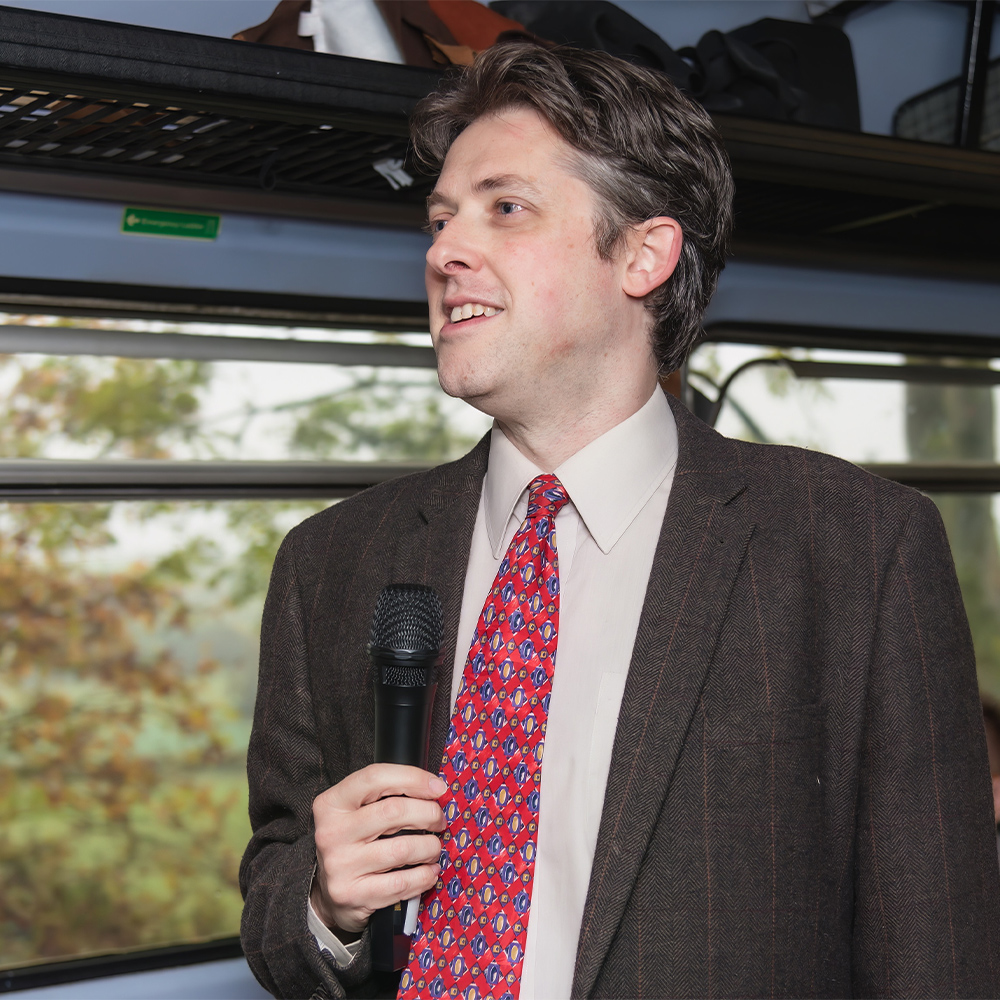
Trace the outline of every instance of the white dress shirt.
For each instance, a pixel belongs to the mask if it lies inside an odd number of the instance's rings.
[[[597,839],[618,714],[653,558],[667,504],[677,458],[676,426],[665,397],[658,388],[639,411],[576,453],[554,471],[570,497],[555,520],[560,582],[560,613],[556,661],[543,758],[538,841],[520,992],[521,1000],[553,1000],[570,995],[580,929]],[[491,438],[489,463],[476,520],[464,588],[452,689],[453,706],[476,625],[507,547],[526,514],[529,483],[541,473],[495,426]],[[345,948],[309,909],[310,928],[340,966],[349,962],[355,948]]]

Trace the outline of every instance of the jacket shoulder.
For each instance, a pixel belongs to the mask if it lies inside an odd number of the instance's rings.
[[[412,518],[416,512],[435,505],[447,496],[470,491],[479,491],[485,474],[489,448],[489,433],[469,453],[454,461],[382,482],[335,503],[302,521],[287,533],[281,550],[310,550],[334,533],[348,540],[370,537],[376,532],[388,533],[397,525]]]
[[[932,505],[928,498],[915,489],[881,477],[842,458],[826,453],[792,445],[761,444],[730,439],[740,457],[740,466],[747,476],[758,480],[761,484],[777,487],[787,480],[806,482],[815,489],[817,499],[862,493],[886,503],[906,507]]]
[[[932,502],[916,490],[882,478],[845,460],[825,453],[791,445],[764,444],[725,437],[690,413],[676,400],[670,399],[671,407],[677,424],[680,450],[678,471],[713,475],[738,473],[745,484],[752,505],[762,511],[789,511],[806,506],[822,506],[833,516],[837,511],[862,505],[870,510],[873,504],[884,514],[897,511],[906,517],[915,510],[936,510]]]
[[[928,539],[932,536],[944,538],[945,532],[937,506],[918,490],[886,479],[835,456],[795,446],[770,445],[732,441],[748,487],[748,498],[758,521],[769,520],[776,526],[807,533],[814,544],[827,543],[846,551],[861,543],[862,537],[867,536],[888,556],[906,536]]]

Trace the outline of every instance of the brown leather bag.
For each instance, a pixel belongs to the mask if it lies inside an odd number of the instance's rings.
[[[236,40],[311,50],[313,46],[312,39],[298,35],[299,18],[301,13],[310,11],[312,0],[281,0],[266,21],[258,25],[238,32],[232,36]]]
[[[492,10],[475,0],[427,0],[426,6],[442,20],[456,40],[457,46],[445,45],[429,34],[425,37],[429,45],[443,54],[453,65],[471,65],[475,55],[494,44],[502,35],[504,39],[519,36],[533,38],[521,24]],[[379,7],[385,6],[383,0],[379,0]]]
[[[494,43],[501,36],[534,38],[518,22],[505,17],[474,0],[374,0],[407,65],[437,68],[448,65],[470,65],[476,54]],[[313,46],[312,38],[298,35],[299,15],[311,10],[311,0],[281,0],[265,22],[237,33],[233,37],[238,40],[310,50]]]

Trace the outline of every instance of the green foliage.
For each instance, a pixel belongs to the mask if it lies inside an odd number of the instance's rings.
[[[0,509],[0,907],[0,966],[238,933],[241,904],[236,880],[239,857],[249,835],[243,762],[255,674],[254,632],[276,548],[288,528],[326,503],[241,501],[226,503],[177,503],[151,502],[129,506],[87,503],[8,504]],[[74,452],[99,457],[169,459],[178,453],[221,454],[233,439],[213,430],[202,414],[216,374],[212,364],[188,361],[0,356],[0,394],[7,418],[0,422],[0,457],[29,458]],[[337,393],[275,406],[286,419],[288,457],[364,456],[392,460],[441,460],[462,453],[473,441],[450,426],[439,397],[427,393],[427,380],[356,372]],[[180,524],[175,543],[156,556],[122,561],[122,547],[130,537],[168,537]],[[253,407],[246,421],[266,413]]]
[[[296,423],[290,439],[290,450],[293,454],[315,458],[329,458],[337,455],[375,453],[383,460],[436,461],[457,457],[473,446],[475,439],[457,431],[443,410],[440,396],[426,394],[426,382],[403,380],[386,381],[374,373],[367,376],[359,376],[348,389],[340,393],[296,403]]]
[[[326,502],[281,501],[271,502],[241,501],[227,505],[227,525],[232,532],[247,540],[236,558],[217,564],[209,582],[213,588],[224,587],[233,603],[238,604],[261,600],[266,591],[274,558],[281,541],[292,525],[328,506]]]
[[[152,361],[134,359],[48,358],[32,366],[9,356],[0,359],[0,367],[15,379],[6,399],[6,420],[0,422],[0,454],[9,457],[37,457],[52,437],[99,446],[99,456],[121,455],[126,458],[168,458],[171,443],[190,439],[198,434],[198,391],[206,388],[211,377],[208,363],[182,360]]]
[[[168,870],[198,896],[216,882],[206,913],[212,911],[223,888],[231,897],[233,845],[184,835],[187,822],[169,814],[165,803],[195,795],[205,766],[232,764],[238,759],[225,728],[232,710],[206,683],[219,665],[207,658],[192,671],[176,657],[166,641],[172,631],[189,628],[191,610],[182,591],[139,564],[119,572],[91,572],[68,557],[67,547],[93,547],[109,539],[107,505],[8,505],[0,522],[0,605],[6,612],[0,651],[0,812],[0,869],[5,890],[0,897],[0,958],[6,963],[147,943],[151,933],[179,933],[165,891],[156,902],[157,883],[142,889],[152,873]],[[206,788],[197,800],[204,821],[220,827],[239,797]]]

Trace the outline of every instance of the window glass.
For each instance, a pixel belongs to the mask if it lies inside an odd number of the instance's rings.
[[[244,760],[255,688],[259,619],[273,555],[285,531],[329,501],[187,500],[0,504],[0,802],[0,966],[236,935],[239,922],[238,862],[248,838]],[[207,460],[258,459],[437,462],[461,454],[489,427],[488,419],[440,392],[431,368],[369,366],[20,353],[0,356],[0,465],[10,458]],[[797,378],[786,367],[767,365],[749,369],[733,381],[717,423],[732,436],[817,447],[857,462],[993,462],[995,454],[995,389],[911,384],[898,379]],[[946,522],[973,631],[983,689],[1000,697],[1000,510],[992,494],[935,494]],[[710,401],[729,373],[748,360],[776,355],[767,348],[708,344],[692,358],[692,381]],[[799,360],[901,365],[901,355],[794,351]],[[12,324],[127,330],[121,320],[8,317]],[[138,332],[262,336],[211,324],[144,324]],[[427,346],[427,334],[391,335],[360,330],[343,333],[357,342]],[[274,327],[275,339],[304,339]]]
[[[996,362],[976,359],[907,358],[900,355],[826,350],[777,350],[737,344],[704,344],[695,351],[690,363],[692,385],[713,401],[721,384],[742,365],[757,359],[785,357],[831,364],[896,366],[894,379],[849,378],[849,369],[840,369],[836,378],[799,378],[785,366],[766,364],[750,367],[731,381],[715,425],[723,434],[742,439],[796,445],[827,452],[860,464],[896,463],[992,466],[996,462],[997,420],[1000,413],[996,387],[965,384],[907,382],[904,365],[935,365],[950,369],[988,373]],[[940,509],[950,542],[975,645],[980,686],[989,696],[1000,700],[1000,495],[989,492],[928,493]]]
[[[232,361],[207,361],[0,355],[0,458],[236,460],[447,461],[467,452],[490,426],[489,419],[441,392],[433,369],[369,367]]]
[[[902,382],[855,379],[797,379],[786,367],[764,364],[748,368],[731,382],[715,427],[726,436],[765,442],[793,444],[834,454],[856,462],[899,462],[907,460],[903,416],[905,408]],[[694,353],[690,363],[692,385],[715,400],[718,386],[741,366],[749,362],[786,356],[817,361],[896,365],[903,363],[901,355],[838,351],[767,350],[758,346],[731,344],[705,344]]]
[[[1000,701],[1000,550],[998,546],[998,527],[1000,523],[1000,497],[996,494],[958,493],[929,493],[930,498],[937,504],[946,527],[976,651],[977,671],[981,690],[995,701]]]
[[[433,368],[227,360],[209,361],[83,355],[61,356],[20,353],[0,356],[0,458],[249,460],[444,461],[463,455],[491,425],[487,417],[441,391]],[[243,336],[250,328],[259,339],[261,328],[198,324],[168,324],[133,321],[130,327],[145,326],[144,334],[175,332]],[[88,323],[95,335],[108,332],[107,321],[7,316],[9,324],[54,329],[70,323],[85,344]],[[429,347],[428,334],[399,335],[347,330],[341,341]],[[316,331],[268,328],[278,340],[300,340]]]
[[[245,755],[254,699],[260,611],[274,553],[283,531],[326,504],[320,501],[222,501],[214,502],[133,502],[0,505],[0,603],[5,610],[0,652],[0,813],[0,963],[4,966],[120,949],[170,944],[238,934],[241,903],[237,882],[238,863],[250,833],[247,818]]]
[[[237,866],[250,834],[247,817],[245,756],[255,694],[260,616],[274,554],[286,531],[331,500],[256,500],[234,499],[34,503],[0,502],[0,843],[0,966],[9,967],[124,949],[170,945],[238,935],[241,906]],[[430,367],[198,360],[183,356],[187,339],[171,338],[165,359],[83,353],[106,333],[272,338],[428,348],[427,333],[397,334],[5,315],[0,334],[21,353],[0,354],[0,470],[9,459],[208,461],[223,474],[230,460],[439,462],[461,455],[489,428],[489,419],[443,394]],[[66,327],[74,340],[65,354],[25,353],[36,328],[46,334]]]

